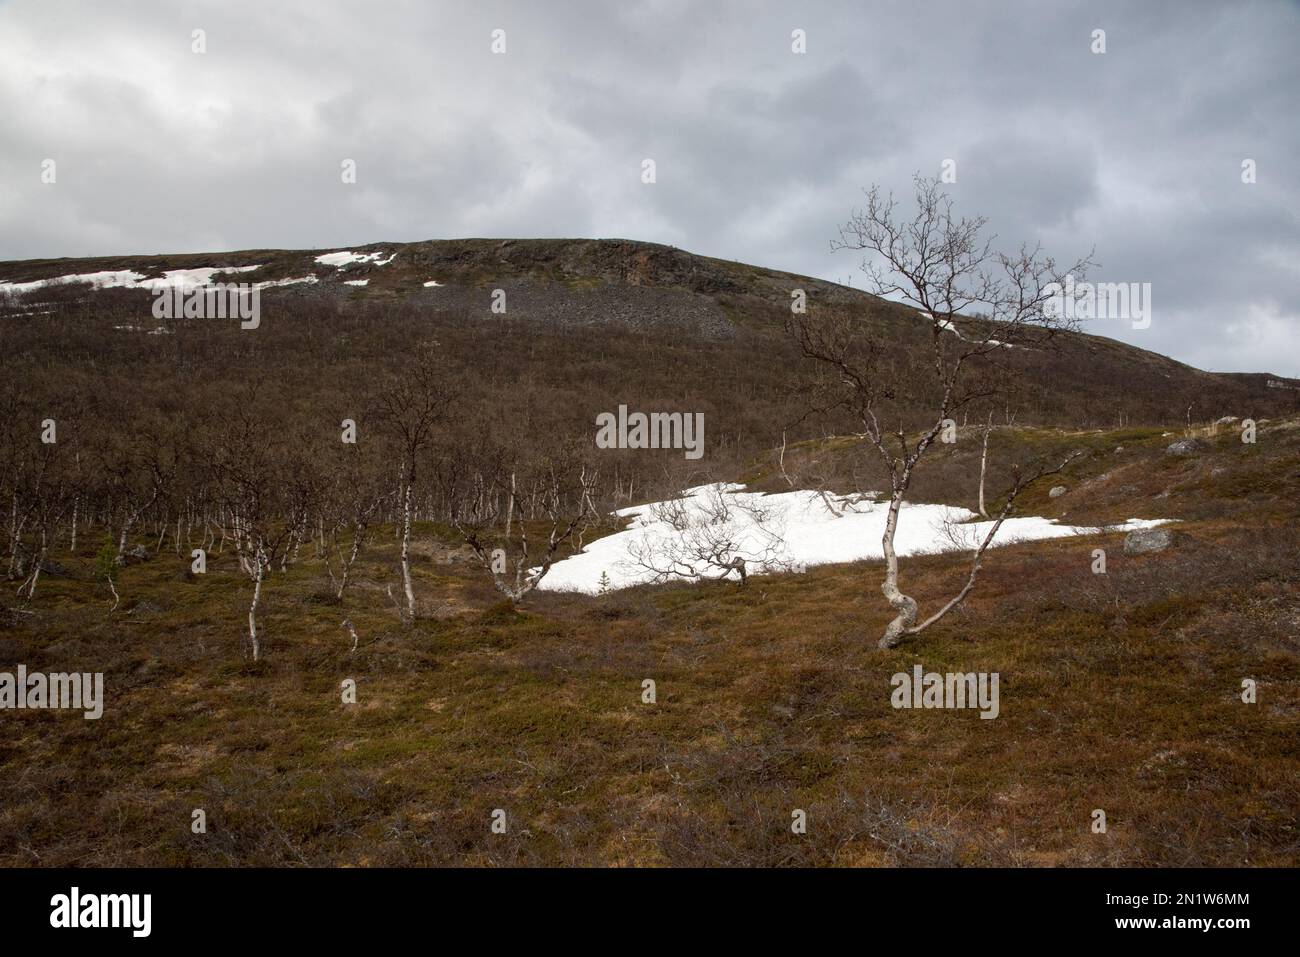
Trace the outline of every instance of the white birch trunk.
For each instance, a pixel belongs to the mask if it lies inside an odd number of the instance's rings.
[[[894,541],[903,495],[902,491],[895,491],[891,497],[885,530],[882,539],[882,548],[886,563],[886,576],[881,586],[882,592],[897,614],[887,627],[879,642],[879,648],[886,649],[895,647],[915,621],[918,607],[916,601],[900,591],[898,587],[898,560],[894,545]]]
[[[341,600],[350,577],[350,570],[357,558],[359,552],[362,535],[362,531],[356,530],[350,556],[343,564],[341,575],[341,579],[338,586],[336,597]]]
[[[260,657],[260,649],[256,619],[256,614],[260,599],[260,594],[264,575],[263,571],[265,563],[260,545],[254,558],[255,566],[253,574],[254,584],[254,590],[248,616],[249,634],[252,650],[253,660],[258,661]]]
[[[978,501],[978,510],[981,516],[988,518],[985,505],[985,481],[989,436],[991,428],[991,412],[990,419],[984,432],[981,458]]]
[[[410,571],[411,509],[412,483],[407,481],[403,496],[403,519],[400,561],[408,618],[413,621],[415,617],[415,600]]]

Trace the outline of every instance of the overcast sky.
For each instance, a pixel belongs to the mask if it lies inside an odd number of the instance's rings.
[[[466,237],[625,237],[861,285],[851,253],[830,253],[829,242],[872,182],[906,193],[913,171],[938,175],[944,159],[956,160],[958,211],[986,214],[1003,245],[1039,240],[1061,259],[1096,250],[1099,280],[1152,283],[1153,320],[1145,331],[1111,319],[1089,328],[1212,370],[1300,374],[1300,10],[1296,3],[1093,2],[737,3],[648,0],[613,2],[69,2],[0,0],[0,259],[286,247],[345,247],[373,242]],[[356,161],[356,184],[341,182],[344,159]],[[1241,182],[1245,159],[1256,161],[1257,183]],[[806,31],[806,54],[791,52],[795,29]],[[646,158],[656,161],[656,183],[640,181]],[[41,183],[45,159],[55,159],[56,183]],[[1105,30],[1106,53],[1091,52],[1095,29]],[[495,29],[505,30],[505,54],[490,50]],[[192,53],[195,29],[205,30],[206,53]]]

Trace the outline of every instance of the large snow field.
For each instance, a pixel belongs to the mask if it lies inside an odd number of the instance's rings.
[[[803,491],[769,494],[745,492],[741,486],[718,483],[686,490],[682,498],[618,510],[617,515],[634,519],[627,529],[594,541],[579,554],[556,563],[537,587],[544,590],[599,593],[602,574],[607,575],[609,591],[652,582],[721,577],[731,557],[744,557],[749,574],[797,571],[812,565],[883,559],[882,542],[888,504],[858,497]],[[903,503],[895,538],[895,549],[900,556],[973,549],[994,524],[965,509],[943,505]],[[1063,525],[1040,516],[1005,519],[993,545],[1099,533],[1098,527]],[[1130,520],[1105,531],[1124,531],[1161,525],[1167,520]],[[708,554],[715,555],[721,562],[707,561]]]

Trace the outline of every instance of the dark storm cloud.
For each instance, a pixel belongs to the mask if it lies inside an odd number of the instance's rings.
[[[525,3],[492,4],[122,4],[14,2],[0,5],[0,258],[266,247],[342,247],[375,241],[467,236],[619,236],[672,243],[690,250],[840,280],[851,278],[858,262],[827,244],[871,182],[906,195],[914,171],[935,175],[946,158],[958,164],[952,193],[961,212],[986,215],[1006,246],[1037,240],[1064,259],[1095,249],[1101,280],[1151,282],[1155,320],[1146,331],[1112,320],[1092,329],[1206,367],[1300,374],[1300,192],[1297,188],[1298,7],[1282,3],[989,4]],[[357,160],[358,183],[345,187],[338,176],[343,158]],[[1242,185],[1239,164],[1248,157],[1258,162],[1259,183]],[[797,27],[807,32],[807,54],[792,54],[789,35]],[[40,163],[58,162],[57,184],[40,184]],[[488,49],[494,28],[506,29],[507,54]],[[207,54],[189,52],[196,27],[207,32]],[[1095,28],[1106,29],[1107,53],[1089,52]],[[641,184],[641,161],[657,163],[657,183]]]

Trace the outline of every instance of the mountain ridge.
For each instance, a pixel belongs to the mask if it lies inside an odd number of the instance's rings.
[[[794,288],[804,289],[810,306],[857,307],[876,321],[901,323],[890,331],[906,352],[923,330],[916,310],[841,284],[776,269],[692,253],[674,246],[622,238],[590,239],[467,238],[399,243],[375,242],[346,248],[371,260],[335,265],[318,261],[340,247],[32,259],[0,262],[0,286],[110,271],[131,271],[145,278],[162,278],[168,271],[257,266],[253,271],[227,274],[227,281],[272,283],[298,281],[272,293],[300,300],[332,300],[347,309],[401,304],[446,317],[491,316],[489,297],[494,289],[503,289],[511,317],[568,327],[623,326],[656,334],[692,333],[704,341],[730,340],[766,349],[788,350],[782,327]],[[1084,404],[1113,403],[1121,420],[1129,406],[1160,409],[1144,421],[1172,421],[1183,416],[1288,414],[1300,405],[1300,380],[1262,371],[1224,373],[1201,370],[1159,353],[1091,332],[1066,332],[1053,356],[1025,360],[1027,378],[1041,397],[1064,386]],[[23,300],[77,297],[84,287],[70,284],[65,290],[48,285]],[[138,290],[104,289],[103,294],[140,296]]]

